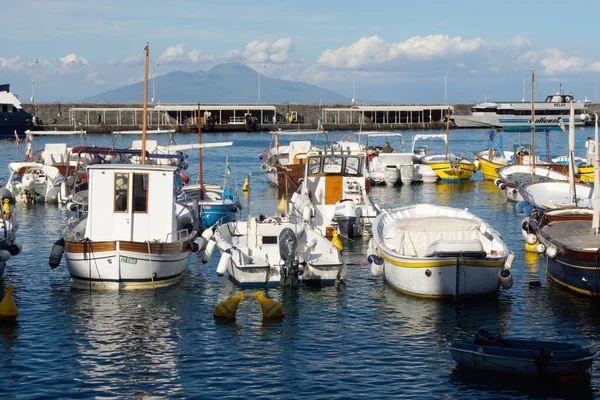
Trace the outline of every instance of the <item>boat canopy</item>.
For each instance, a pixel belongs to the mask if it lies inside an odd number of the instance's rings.
[[[423,140],[440,139],[444,140],[447,144],[447,134],[443,133],[445,134],[418,134],[413,137],[412,148],[412,152],[414,152],[416,146],[416,142],[419,140]]]

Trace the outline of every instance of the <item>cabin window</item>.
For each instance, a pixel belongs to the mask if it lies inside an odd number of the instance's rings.
[[[8,111],[8,106],[6,105],[2,105],[2,111],[3,113],[7,113]]]
[[[326,157],[324,160],[323,171],[326,173],[340,173],[342,172],[342,168],[343,158],[341,157],[335,157],[329,156],[331,157]]]
[[[134,173],[133,178],[133,211],[139,213],[147,213],[148,209],[148,174],[142,174]]]
[[[115,212],[128,212],[128,202],[129,178],[128,174],[124,173],[115,173],[115,204],[114,208]]]
[[[319,157],[313,157],[308,159],[308,170],[310,174],[316,174],[321,172],[320,169],[321,158]]]
[[[355,175],[359,175],[360,173],[360,159],[357,157],[347,157],[346,160],[345,170],[345,174]]]

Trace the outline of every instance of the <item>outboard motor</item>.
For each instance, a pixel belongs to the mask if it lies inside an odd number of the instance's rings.
[[[336,203],[334,213],[334,219],[338,225],[338,230],[341,235],[345,237],[354,237],[357,215],[357,207],[353,200],[349,199],[345,199]]]
[[[304,270],[300,270],[299,263],[296,259],[298,244],[296,236],[292,229],[286,228],[280,232],[278,240],[280,256],[284,263],[280,271],[280,281],[282,285],[287,285],[294,286],[298,284],[299,276],[303,274]]]

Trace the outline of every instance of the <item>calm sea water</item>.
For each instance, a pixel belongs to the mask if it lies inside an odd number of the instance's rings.
[[[50,249],[70,215],[67,210],[43,205],[19,206],[20,228],[18,235],[24,252],[11,260],[0,283],[0,294],[6,285],[13,285],[20,314],[17,325],[0,325],[0,398],[304,398],[308,399],[355,398],[545,398],[554,397],[591,398],[598,395],[600,376],[594,374],[589,385],[564,387],[493,375],[475,375],[456,370],[449,351],[451,341],[470,339],[481,326],[496,327],[506,335],[573,341],[600,351],[600,304],[553,286],[546,278],[543,260],[524,252],[524,242],[519,228],[522,217],[491,182],[483,181],[479,171],[471,182],[460,184],[414,184],[409,186],[372,188],[372,198],[385,208],[423,202],[468,208],[500,231],[515,255],[513,288],[490,298],[458,302],[419,299],[402,295],[370,274],[365,255],[367,243],[362,241],[345,242],[344,256],[349,266],[348,282],[337,287],[268,289],[267,296],[282,302],[287,316],[279,322],[263,322],[260,307],[247,290],[234,322],[222,323],[212,319],[215,304],[234,295],[239,290],[229,279],[216,277],[217,255],[205,266],[195,255],[182,281],[172,286],[155,290],[116,292],[91,291],[71,288],[65,263],[51,271],[47,262]],[[232,148],[204,151],[205,170],[222,180],[226,155],[240,185],[248,172],[261,170],[258,155],[269,143],[270,135],[264,133],[245,134],[206,134],[203,141],[234,140]],[[250,207],[252,214],[275,213],[278,202],[276,191],[268,187],[264,176],[253,174]],[[485,146],[486,131],[452,131],[450,151],[468,156]],[[0,141],[0,179],[7,179],[6,165],[18,158],[14,141]],[[561,133],[551,133],[551,156],[566,155],[567,137]],[[592,128],[577,129],[577,153],[583,155],[583,143],[593,132]],[[111,136],[87,137],[88,144],[111,145]],[[519,134],[504,134],[505,150],[519,142]],[[190,175],[197,174],[198,156],[195,152],[190,153]],[[545,134],[537,134],[538,153],[546,154]],[[49,142],[61,142],[65,138],[36,138],[36,149]],[[196,135],[177,135],[177,143],[195,143]],[[121,137],[117,143],[124,147],[132,137]],[[81,144],[78,136],[66,140],[71,145]],[[531,280],[541,280],[541,287],[529,286]],[[521,142],[529,143],[529,134],[522,134]],[[167,136],[153,138],[166,145]],[[404,134],[409,149],[411,132]]]

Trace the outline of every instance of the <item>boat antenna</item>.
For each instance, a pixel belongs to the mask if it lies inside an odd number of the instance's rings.
[[[201,146],[199,148],[199,178],[200,200],[204,200],[204,193],[203,170],[203,151]],[[200,103],[198,103],[197,115],[198,135],[198,143],[200,146],[202,143],[201,127],[200,108]]]
[[[145,56],[144,83],[143,113],[142,114],[142,138],[141,159],[141,163],[143,166],[146,162],[146,129],[147,107],[148,83],[148,75],[149,53],[149,42],[147,42],[144,48]]]

